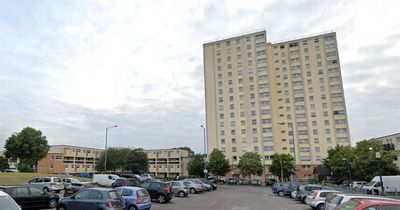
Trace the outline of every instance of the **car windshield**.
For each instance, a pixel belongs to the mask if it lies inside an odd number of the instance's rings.
[[[76,183],[80,183],[80,181],[79,180],[74,178],[70,178],[71,182]],[[56,182],[58,182],[57,180]]]
[[[359,205],[359,203],[351,200],[342,204],[336,208],[334,209],[341,210],[352,210]]]
[[[20,208],[14,203],[10,197],[6,196],[0,196],[0,201],[1,207],[2,209],[13,210],[19,210]]]

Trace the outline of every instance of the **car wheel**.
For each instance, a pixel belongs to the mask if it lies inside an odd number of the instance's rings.
[[[129,209],[130,210],[136,210],[138,209],[134,206],[130,206]]]
[[[182,191],[181,191],[178,193],[180,197],[185,197],[185,193]]]
[[[280,196],[284,196],[284,195],[283,191],[279,191],[278,194]]]
[[[196,192],[194,188],[191,188],[190,191],[191,194],[194,194]]]
[[[66,206],[62,205],[61,205],[56,209],[59,210],[67,210]]]
[[[48,204],[50,208],[53,208],[51,209],[56,208],[58,201],[55,199],[51,199]]]
[[[157,199],[159,203],[165,203],[166,201],[165,196],[163,195],[159,195]]]
[[[319,210],[324,210],[325,208],[324,209],[324,204],[322,203],[318,205],[317,208]]]

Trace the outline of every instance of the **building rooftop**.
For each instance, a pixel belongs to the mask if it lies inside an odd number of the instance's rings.
[[[227,40],[235,38],[236,40],[236,38],[240,38],[255,34],[263,32],[266,33],[266,30],[264,29],[259,29],[257,30],[248,32],[235,35],[231,36],[224,37],[213,40],[207,41],[203,44],[206,45],[218,42]]]
[[[314,37],[318,37],[324,35],[337,33],[333,30],[329,30],[331,31],[328,31],[312,34],[305,35],[297,37],[294,37],[286,39],[270,42],[273,45],[280,44],[288,42],[299,41],[305,39],[309,39]]]
[[[82,148],[88,149],[101,150],[105,150],[103,149],[96,148],[86,147],[81,146],[67,145],[48,145],[51,147],[67,147]]]

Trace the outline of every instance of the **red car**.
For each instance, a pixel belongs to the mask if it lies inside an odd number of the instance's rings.
[[[334,210],[384,210],[400,210],[400,199],[399,201],[395,201],[372,199],[352,199],[336,207]]]

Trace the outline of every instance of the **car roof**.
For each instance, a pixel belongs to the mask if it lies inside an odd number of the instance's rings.
[[[145,188],[137,187],[129,186],[125,186],[123,187],[118,187],[115,189],[123,189],[136,190],[134,191],[140,190]]]
[[[378,199],[385,200],[392,200],[397,201],[397,199],[389,198],[388,197],[376,196],[361,194],[336,194],[339,196],[346,197],[352,199],[365,199],[380,200]]]
[[[353,200],[362,204],[389,204],[394,205],[392,204],[399,205],[400,205],[400,200],[390,200],[376,199],[372,199],[362,198],[360,199],[353,199]]]
[[[97,187],[93,188],[88,188],[88,190],[92,190],[107,191],[112,191],[116,189],[107,188]]]
[[[8,194],[2,191],[0,191],[0,196],[10,196]]]

